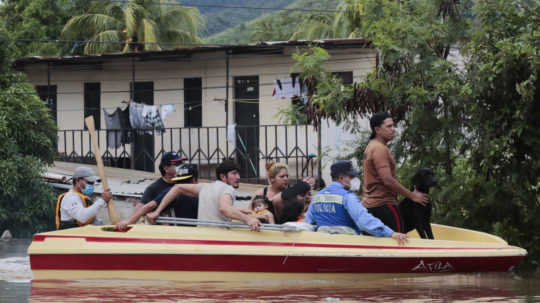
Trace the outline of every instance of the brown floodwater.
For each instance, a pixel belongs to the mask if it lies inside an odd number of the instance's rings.
[[[200,282],[194,283],[170,281],[97,280],[83,281],[33,281],[26,252],[31,240],[15,240],[0,244],[0,302],[171,302],[540,302],[540,277],[536,276],[522,278],[512,273],[453,274],[427,277],[382,279],[367,281],[286,281]]]

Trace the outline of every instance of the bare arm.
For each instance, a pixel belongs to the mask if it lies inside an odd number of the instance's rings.
[[[181,194],[188,196],[195,197],[199,196],[200,188],[200,184],[175,184],[172,188],[164,197],[157,209],[147,215],[147,218],[151,221],[155,220],[164,209]]]
[[[389,167],[385,166],[376,170],[381,178],[384,185],[394,192],[399,194],[412,200],[423,205],[425,205],[428,201],[428,195],[427,195],[416,190],[416,189],[412,192],[399,183],[397,179],[395,179],[392,175]]]
[[[252,231],[253,229],[258,231],[261,225],[260,221],[255,217],[255,216],[243,213],[241,210],[233,207],[233,203],[232,196],[228,194],[224,194],[220,197],[219,204],[219,209],[222,214],[227,217],[233,219],[239,220],[249,225]]]
[[[133,212],[128,219],[120,221],[120,222],[116,224],[116,229],[123,231],[127,230],[127,226],[131,224],[135,224],[143,215],[150,212],[156,207],[156,203],[155,201],[151,201],[151,202],[144,204],[141,203],[142,205],[136,207]]]

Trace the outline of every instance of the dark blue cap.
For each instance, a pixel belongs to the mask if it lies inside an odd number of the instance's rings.
[[[186,160],[186,158],[181,157],[177,152],[172,151],[172,152],[165,152],[161,158],[160,166],[165,166],[173,164],[179,164]]]
[[[332,178],[336,178],[342,175],[356,176],[360,174],[360,171],[354,169],[352,162],[349,160],[339,160],[332,164],[330,169]]]

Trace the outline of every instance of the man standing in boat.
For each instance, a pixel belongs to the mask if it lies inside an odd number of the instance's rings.
[[[363,160],[363,168],[362,172],[363,176],[363,204],[371,214],[378,218],[385,224],[394,230],[401,232],[403,230],[403,223],[397,205],[397,195],[399,194],[423,205],[428,202],[428,196],[425,194],[416,190],[412,192],[398,182],[395,170],[395,160],[386,144],[393,139],[395,132],[394,122],[389,114],[385,112],[380,112],[373,115],[370,120],[370,124],[372,132],[369,143],[364,151]]]
[[[230,221],[233,219],[241,221],[249,225],[252,230],[260,230],[261,223],[256,217],[233,206],[235,199],[235,190],[239,185],[240,177],[239,170],[236,164],[233,160],[225,160],[216,167],[216,175],[217,179],[214,183],[194,184],[180,184],[174,185],[161,202],[156,210],[147,215],[147,219],[151,222],[156,219],[165,208],[181,194],[194,197],[199,197],[198,216],[198,220],[213,221]]]
[[[395,232],[369,213],[358,198],[354,192],[350,191],[351,181],[355,176],[359,175],[359,171],[354,169],[351,161],[345,160],[334,162],[331,167],[331,175],[333,182],[314,196],[305,216],[304,223],[313,224],[319,226],[346,226],[352,228],[358,233],[366,232],[377,237],[391,237],[401,244],[407,243],[407,235],[401,233]]]
[[[112,198],[112,192],[108,188],[104,190],[99,199],[92,204],[90,198],[94,191],[94,185],[98,178],[90,168],[84,167],[77,167],[72,176],[73,184],[73,188],[69,191],[59,196],[56,207],[56,229],[63,229],[86,225],[94,222],[98,213]]]

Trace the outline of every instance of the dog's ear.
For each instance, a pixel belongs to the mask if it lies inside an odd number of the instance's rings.
[[[421,182],[421,174],[420,170],[415,173],[416,174],[412,177],[411,182],[411,190],[414,190],[414,188],[419,186]]]

